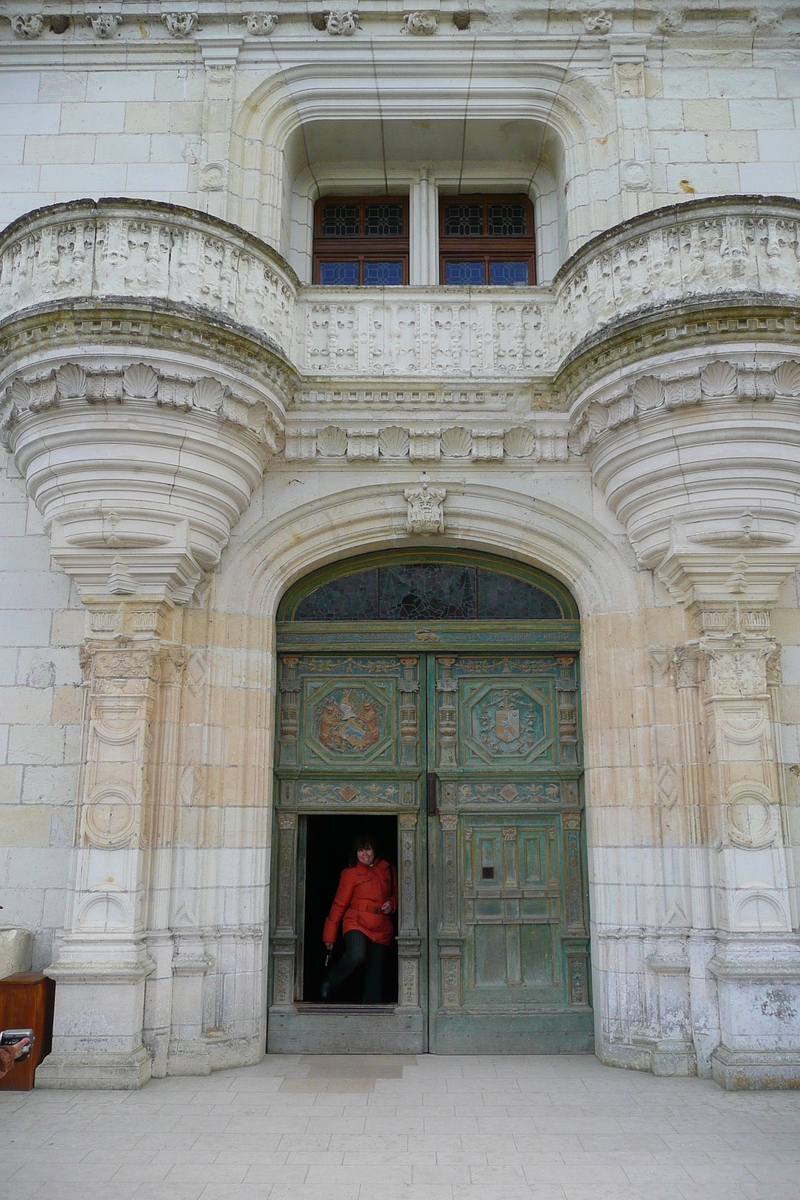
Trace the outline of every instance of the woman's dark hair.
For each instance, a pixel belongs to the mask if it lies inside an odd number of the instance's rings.
[[[376,859],[380,857],[380,845],[373,830],[365,829],[360,831],[354,840],[351,848],[350,857],[350,865],[355,866],[358,862],[357,855],[358,851],[369,848],[373,849]]]

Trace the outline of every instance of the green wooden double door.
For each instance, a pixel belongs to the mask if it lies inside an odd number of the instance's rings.
[[[577,652],[483,649],[477,622],[463,648],[429,646],[442,638],[424,629],[411,636],[411,645],[373,654],[352,648],[287,652],[279,657],[279,719],[272,877],[271,978],[268,1048],[277,1052],[512,1053],[590,1052],[593,1044],[584,841]],[[399,881],[397,1003],[371,1007],[318,1002],[304,981],[303,962],[308,939],[321,940],[321,928],[305,928],[308,905],[308,829],[321,816],[392,816]]]

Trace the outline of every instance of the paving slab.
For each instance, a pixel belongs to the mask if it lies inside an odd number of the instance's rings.
[[[271,1055],[256,1066],[212,1075],[153,1080],[136,1093],[0,1092],[0,1200],[160,1200],[619,1200],[774,1200],[800,1200],[800,1092],[726,1093],[706,1079],[667,1079],[607,1068],[590,1056],[435,1057]]]

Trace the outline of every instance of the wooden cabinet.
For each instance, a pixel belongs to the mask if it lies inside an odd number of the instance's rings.
[[[11,1028],[32,1028],[36,1039],[31,1055],[25,1060],[17,1063],[0,1081],[0,1090],[30,1090],[34,1085],[35,1069],[51,1050],[55,988],[55,983],[40,972],[24,972],[12,975],[0,980],[0,1030]]]

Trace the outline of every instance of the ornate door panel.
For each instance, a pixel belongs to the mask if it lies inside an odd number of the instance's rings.
[[[279,691],[279,735],[277,751],[276,847],[273,859],[278,877],[273,888],[272,997],[269,1019],[269,1048],[278,1051],[345,1051],[413,1053],[427,1049],[422,994],[426,981],[422,931],[426,928],[426,827],[419,817],[424,769],[424,694],[420,689],[420,654],[286,654],[280,658]],[[399,912],[398,917],[399,996],[397,1006],[359,1011],[339,1005],[314,1005],[303,1001],[302,959],[305,819],[312,814],[355,815],[394,814],[398,829]]]
[[[429,810],[431,956],[429,1013],[431,1049],[441,1052],[510,1052],[590,1050],[593,1027],[588,990],[588,931],[584,894],[576,655],[437,655],[429,672],[429,771],[436,772],[435,807]]]
[[[273,864],[269,1049],[285,1052],[543,1052],[591,1050],[593,1030],[589,985],[577,654],[532,650],[498,654],[490,649],[497,632],[475,624],[450,652],[435,652],[429,644],[446,638],[445,625],[421,629],[426,646],[363,655],[352,648],[356,633],[348,633],[350,653],[324,653],[322,648],[281,654]],[[396,820],[399,885],[397,1004],[368,1007],[316,1003],[303,994],[307,837],[312,816],[391,816]],[[315,923],[308,938],[322,937]]]

